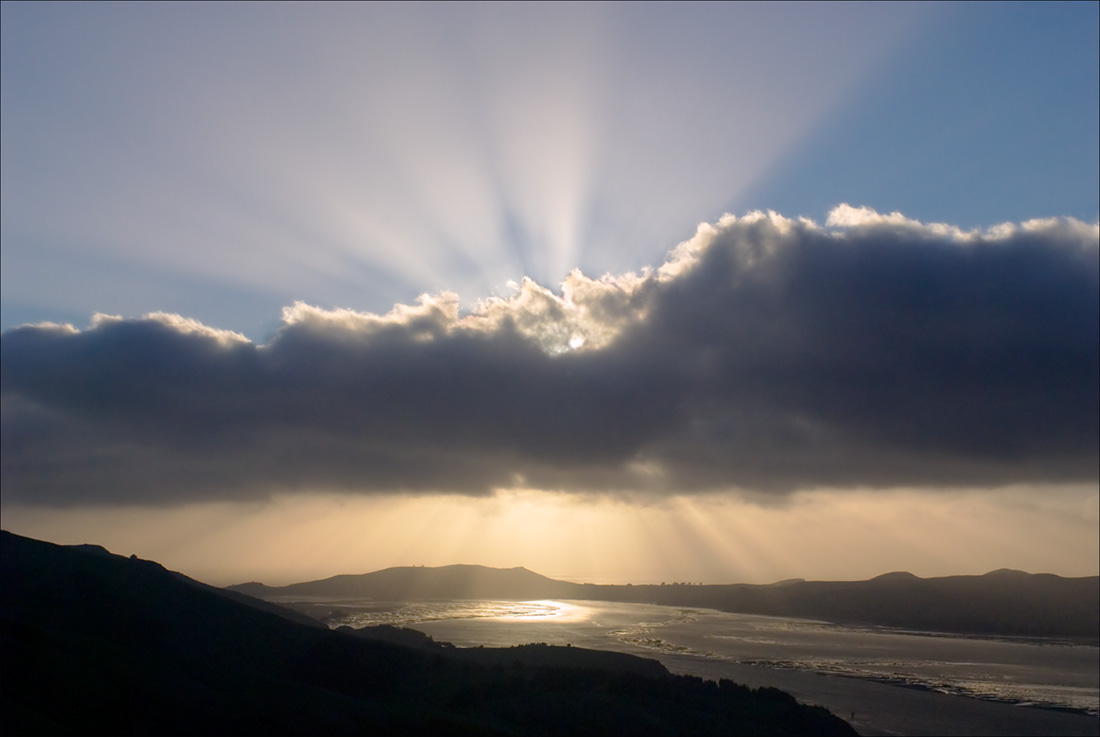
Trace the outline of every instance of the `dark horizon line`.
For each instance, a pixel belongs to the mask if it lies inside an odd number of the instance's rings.
[[[1100,572],[1081,576],[1070,576],[1046,571],[1034,572],[1004,567],[993,569],[980,574],[970,573],[961,573],[933,576],[919,576],[906,570],[889,571],[867,578],[837,579],[810,579],[799,577],[791,577],[765,583],[752,583],[743,581],[723,582],[677,581],[646,582],[640,583],[631,581],[614,583],[604,582],[578,581],[546,575],[523,566],[499,567],[468,563],[457,563],[438,566],[418,565],[406,565],[390,566],[360,573],[341,573],[319,578],[279,585],[269,586],[260,581],[255,580],[232,585],[260,584],[268,588],[284,588],[301,584],[325,582],[337,579],[362,577],[392,571],[422,569],[428,571],[463,568],[478,569],[500,572],[511,571],[524,571],[557,583],[567,583],[580,586],[733,586],[774,586],[793,583],[858,583],[887,578],[909,578],[919,580],[934,580],[952,578],[980,578],[997,575],[1016,575],[1051,577],[1066,579],[1079,579],[1100,578]]]

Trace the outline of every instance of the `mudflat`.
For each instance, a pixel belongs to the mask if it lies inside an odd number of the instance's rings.
[[[1073,712],[1019,706],[944,694],[932,691],[889,685],[861,679],[813,674],[802,671],[772,668],[670,654],[662,654],[656,657],[673,673],[690,674],[712,679],[727,678],[751,687],[770,686],[789,692],[801,702],[823,706],[850,723],[862,735],[869,737],[879,735],[991,736],[1100,735],[1100,718]]]

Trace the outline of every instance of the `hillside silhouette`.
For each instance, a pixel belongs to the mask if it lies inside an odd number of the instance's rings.
[[[207,586],[148,561],[114,555],[97,546],[59,546],[3,532],[0,536],[0,635],[4,677],[0,683],[0,734],[148,734],[567,735],[856,734],[849,725],[821,708],[801,705],[784,692],[672,675],[658,662],[623,654],[535,644],[512,648],[455,648],[413,631],[390,627],[332,630],[302,615],[244,595]]]
[[[555,598],[643,603],[712,608],[722,611],[823,620],[844,623],[973,635],[1063,638],[1093,644],[1100,643],[1100,576],[1072,578],[1002,569],[982,575],[921,578],[907,572],[891,572],[866,581],[809,581],[794,579],[767,585],[738,584],[704,585],[678,583],[655,585],[596,585],[556,581],[523,568],[501,569],[466,565],[435,568],[399,567],[361,575],[346,575],[280,587],[268,587],[258,583],[240,584],[229,589],[268,599],[311,597],[334,599],[370,599],[394,601],[426,599],[486,599],[525,600]]]
[[[522,568],[499,569],[476,565],[451,565],[442,567],[395,567],[360,575],[339,575],[320,580],[279,587],[268,587],[258,583],[239,584],[228,588],[251,596],[268,597],[284,596],[293,597],[368,598],[383,600],[450,599],[498,599],[521,600],[573,596],[577,591],[577,584],[555,580]]]

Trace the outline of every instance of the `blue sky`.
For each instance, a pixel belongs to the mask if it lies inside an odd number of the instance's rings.
[[[1097,4],[744,5],[356,6],[6,5],[3,12],[3,327],[46,319],[85,324],[94,311],[133,316],[161,309],[262,339],[277,326],[279,309],[295,300],[380,313],[423,292],[457,291],[467,307],[527,275],[552,288],[575,266],[593,276],[655,266],[700,223],[758,208],[821,220],[840,202],[970,228],[1062,214],[1093,222],[1099,206]]]
[[[1100,3],[94,4],[2,4],[2,144],[3,512],[10,530],[64,542],[100,542],[224,584],[266,575],[269,583],[403,564],[487,563],[588,580],[752,580],[862,577],[904,567],[924,576],[1014,567],[1094,575],[1100,546],[1097,482],[1098,224],[1100,217]],[[288,554],[272,541],[299,540]]]

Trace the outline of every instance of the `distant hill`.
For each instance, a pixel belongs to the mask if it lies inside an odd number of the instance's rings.
[[[1061,638],[1091,644],[1100,644],[1100,577],[1065,578],[1050,574],[1031,574],[1018,571],[999,570],[984,575],[920,578],[908,572],[889,573],[866,581],[798,581],[766,586],[748,585],[594,586],[586,597],[712,608],[724,611],[815,619],[843,623],[973,635]]]
[[[359,575],[339,575],[320,580],[279,587],[268,587],[256,582],[231,586],[230,590],[262,598],[289,597],[368,598],[380,600],[467,599],[492,599],[521,600],[574,597],[582,589],[576,584],[554,580],[523,568],[499,569],[476,565],[452,565],[441,567],[396,567]]]
[[[0,734],[232,735],[566,735],[855,734],[849,725],[821,708],[800,705],[787,693],[669,674],[658,662],[623,654],[537,644],[504,649],[451,647],[416,632],[389,627],[331,630],[317,622],[240,593],[214,589],[148,561],[112,555],[97,546],[57,546],[0,531],[0,651],[4,675],[0,683]]]
[[[281,587],[243,584],[229,589],[268,599],[303,597],[391,600],[453,599],[470,598],[517,600],[555,598],[650,603],[711,608],[723,611],[826,620],[836,622],[974,635],[1064,638],[1095,644],[1100,643],[1100,577],[1069,578],[1002,569],[979,576],[953,576],[922,579],[908,572],[891,572],[866,581],[809,581],[793,579],[767,585],[734,584],[726,585],[595,585],[556,581],[522,568],[498,569],[476,566],[449,566],[438,568],[393,568],[361,575],[347,575]]]

